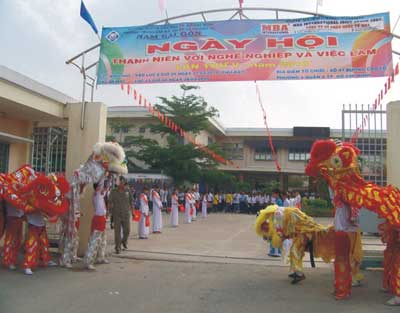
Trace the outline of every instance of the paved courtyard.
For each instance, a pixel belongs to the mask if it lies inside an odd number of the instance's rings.
[[[331,293],[333,288],[333,272],[331,266],[317,262],[317,269],[306,269],[307,279],[296,286],[290,285],[287,278],[287,268],[280,260],[266,257],[266,243],[255,236],[253,229],[254,216],[215,214],[204,220],[200,219],[191,225],[181,225],[175,229],[166,226],[162,235],[152,235],[149,240],[138,240],[134,223],[128,251],[110,257],[111,264],[98,266],[96,272],[86,272],[79,263],[73,270],[55,268],[39,270],[33,277],[26,277],[20,272],[11,272],[0,269],[0,313],[58,313],[67,312],[80,313],[93,312],[97,313],[160,312],[166,313],[187,312],[227,313],[236,312],[335,312],[339,311],[352,312],[395,312],[399,309],[383,306],[388,296],[379,291],[381,276],[381,271],[366,271],[366,285],[354,290],[352,299],[341,302],[335,301]],[[369,244],[375,244],[375,239],[368,239]],[[322,223],[329,223],[328,219],[322,219]],[[112,252],[112,239],[108,251]],[[111,231],[108,238],[112,238]],[[166,223],[168,217],[164,216]]]

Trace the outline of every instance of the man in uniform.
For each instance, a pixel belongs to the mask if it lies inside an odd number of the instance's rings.
[[[127,248],[127,242],[129,237],[130,229],[130,221],[131,213],[133,209],[132,204],[132,196],[129,190],[125,186],[126,180],[123,176],[119,176],[119,185],[111,191],[108,199],[109,205],[109,209],[113,216],[114,227],[115,241],[115,251],[118,255],[121,250],[121,243],[125,251]],[[121,241],[121,227],[123,235]]]

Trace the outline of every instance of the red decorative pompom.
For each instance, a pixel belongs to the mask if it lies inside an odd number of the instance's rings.
[[[137,210],[134,210],[133,215],[133,221],[138,222],[139,222],[139,221],[141,217],[141,211]]]
[[[58,186],[59,190],[60,188],[61,193],[66,194],[70,189],[70,185],[68,181],[63,177],[58,176],[57,178]]]

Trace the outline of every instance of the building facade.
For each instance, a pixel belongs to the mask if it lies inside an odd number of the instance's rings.
[[[304,170],[313,142],[318,139],[334,139],[341,140],[343,130],[324,127],[308,127],[276,128],[270,130],[281,171],[277,170],[269,144],[265,128],[229,128],[223,126],[219,121],[211,119],[207,130],[200,133],[196,138],[196,142],[205,145],[216,143],[220,145],[224,151],[226,158],[233,161],[237,167],[220,165],[220,169],[234,174],[239,180],[249,182],[254,188],[262,188],[271,181],[277,181],[282,189],[297,189],[304,190],[313,189],[313,185],[304,174]],[[155,119],[152,119],[147,110],[141,107],[108,107],[107,136],[121,142],[132,136],[141,136],[158,141],[162,146],[167,140],[158,134],[151,133],[147,125],[159,122]],[[146,163],[135,161],[139,166],[138,171],[146,171]],[[363,142],[360,148],[366,147],[372,151],[372,142]],[[382,138],[382,145],[385,145],[386,138]],[[369,170],[366,178],[372,178]],[[375,157],[384,157],[384,155],[378,156],[375,153]]]

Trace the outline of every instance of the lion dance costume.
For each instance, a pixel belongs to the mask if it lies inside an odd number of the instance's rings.
[[[343,204],[349,208],[351,220],[357,216],[360,209],[364,208],[377,213],[379,217],[385,219],[384,223],[379,226],[382,236],[382,240],[387,244],[384,254],[384,270],[383,287],[395,296],[386,303],[392,305],[400,305],[400,189],[390,185],[383,187],[364,180],[361,175],[358,161],[360,152],[356,147],[349,143],[340,143],[330,140],[319,140],[314,143],[311,152],[311,157],[306,169],[306,174],[313,177],[321,177],[326,181],[333,192],[333,200],[336,207]],[[337,248],[335,261],[335,281],[344,293],[350,294],[350,289],[348,281],[349,273],[349,260],[346,254],[350,245],[348,241],[343,239],[343,233],[338,232],[336,243]]]
[[[322,258],[327,263],[332,261],[335,257],[335,233],[332,226],[325,227],[317,223],[309,216],[297,208],[291,207],[279,207],[275,205],[270,205],[265,209],[260,211],[256,221],[255,228],[258,235],[271,240],[272,247],[281,248],[287,256],[290,267],[290,272],[289,276],[294,284],[304,279],[303,259],[307,248],[314,257]],[[362,257],[362,252],[360,234],[359,232],[356,240],[351,255],[352,272],[354,276],[360,277],[359,267]]]
[[[62,218],[63,224],[60,239],[59,247],[61,256],[60,259],[60,265],[70,268],[77,258],[79,221],[80,213],[80,195],[83,191],[85,186],[89,184],[99,183],[105,176],[108,172],[123,175],[127,173],[127,168],[125,158],[125,153],[123,149],[118,143],[112,142],[98,143],[93,147],[93,151],[85,163],[80,168],[75,171],[73,176],[70,181],[71,189],[69,196],[70,204],[66,214]]]
[[[2,264],[12,269],[16,269],[17,257],[22,241],[22,224],[25,219],[28,223],[28,235],[25,244],[25,254],[22,266],[25,270],[25,274],[32,274],[32,270],[36,269],[38,265],[47,266],[51,260],[49,252],[49,242],[47,236],[44,217],[52,217],[64,214],[67,210],[68,206],[68,202],[65,196],[69,189],[69,184],[64,178],[53,175],[44,176],[36,174],[34,170],[28,165],[24,165],[15,172],[8,175],[2,174],[1,185],[1,196],[6,204],[7,218],[3,251],[3,257]]]

